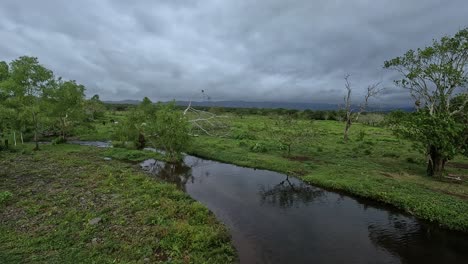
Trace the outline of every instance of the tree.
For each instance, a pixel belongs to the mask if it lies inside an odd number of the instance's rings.
[[[353,115],[354,110],[351,107],[351,95],[352,89],[349,80],[350,75],[349,74],[344,77],[345,81],[345,86],[347,93],[344,98],[345,106],[344,105],[345,115],[345,122],[344,137],[344,141],[347,142],[349,138],[348,133],[349,135],[349,130],[353,122],[357,122],[360,116],[367,108],[369,99],[378,95],[383,90],[379,86],[380,83],[375,83],[368,86],[366,94],[364,98],[364,102],[359,106],[359,111]]]
[[[4,61],[0,61],[0,82],[7,80],[9,76],[9,69],[8,64]]]
[[[48,108],[49,117],[51,117],[60,130],[60,134],[62,141],[66,141],[66,137],[70,130],[76,124],[83,120],[83,114],[84,96],[85,86],[78,84],[74,81],[62,81],[60,77],[55,83],[55,85],[51,85],[45,92],[47,96]]]
[[[180,154],[187,146],[191,140],[191,136],[189,135],[190,129],[189,122],[183,112],[177,110],[174,101],[173,103],[163,104],[160,103],[154,116],[150,116],[148,123],[144,126],[145,133],[145,137],[149,139],[155,147],[163,148],[170,161],[174,162],[182,159]]]
[[[466,136],[466,120],[461,117],[467,115],[464,111],[468,106],[467,86],[468,80],[468,27],[461,30],[452,37],[445,36],[438,40],[433,41],[432,46],[410,50],[403,55],[384,62],[384,68],[395,70],[401,74],[401,79],[395,81],[396,85],[408,90],[414,101],[417,111],[409,116],[400,124],[393,124],[395,132],[415,141],[423,146],[427,159],[427,176],[442,176],[445,164],[449,160],[453,158],[456,154],[465,152],[462,139]],[[461,96],[454,107],[454,100],[457,96]]]
[[[34,133],[34,140],[36,144],[35,150],[39,149],[38,139],[41,120],[44,110],[41,99],[45,88],[49,85],[53,79],[53,73],[38,63],[38,59],[34,57],[23,56],[10,63],[9,76],[10,81],[8,88],[8,93],[17,99],[17,106],[20,112],[31,117],[31,123]]]
[[[122,121],[119,125],[115,136],[117,140],[123,142],[128,141],[132,141],[137,149],[143,149],[146,145],[147,137],[145,134],[145,129],[147,124],[151,122],[156,114],[158,107],[154,104],[146,96],[141,103],[136,107],[131,109],[127,114],[127,118]]]
[[[90,99],[85,101],[85,105],[84,106],[86,115],[88,116],[88,119],[93,121],[102,117],[103,117],[105,112],[106,108],[103,102],[100,100],[99,95],[95,94],[97,95],[92,96]]]

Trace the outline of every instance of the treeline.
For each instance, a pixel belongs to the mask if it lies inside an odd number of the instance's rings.
[[[269,115],[283,116],[287,116],[294,119],[317,120],[328,120],[343,121],[346,114],[344,110],[312,110],[308,109],[304,110],[277,108],[251,108],[229,107],[216,107],[194,106],[195,109],[213,113],[218,115],[227,114],[232,114],[241,117],[252,115],[271,116]],[[375,126],[380,125],[383,123],[386,113],[380,112],[364,112],[360,118],[359,122],[369,125]],[[119,104],[111,103],[113,104],[106,103],[106,108],[110,111],[128,111],[134,109],[137,105],[129,104]],[[186,106],[179,106],[181,105],[175,107],[180,110],[186,109]]]
[[[8,63],[4,61],[0,61],[0,134],[3,144],[2,148],[8,148],[11,138],[15,145],[20,141],[32,139],[36,142],[35,148],[39,150],[39,141],[42,136],[57,137],[56,140],[63,141],[77,128],[81,126],[90,126],[90,122],[103,116],[106,108],[97,95],[88,100],[85,99],[85,87],[73,80],[65,80],[57,76],[49,69],[40,64],[37,58],[33,57],[23,56]]]
[[[274,116],[286,116],[293,119],[314,120],[325,120],[344,121],[346,113],[345,110],[312,110],[308,109],[304,110],[277,108],[242,108],[220,107],[206,107],[198,106],[193,108],[221,115],[224,114],[231,114],[236,115],[242,118],[243,117],[249,115]],[[363,112],[359,120],[360,123],[373,126],[379,126],[383,125],[386,113],[380,112]]]

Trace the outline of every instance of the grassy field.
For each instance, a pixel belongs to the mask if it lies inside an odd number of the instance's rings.
[[[270,132],[277,131],[277,119],[260,116],[249,116],[241,118],[231,117],[230,121],[232,133],[227,138],[217,138],[202,136],[196,137],[188,152],[199,156],[250,167],[269,169],[297,176],[307,182],[327,188],[345,191],[358,196],[370,198],[396,206],[416,216],[455,230],[468,231],[468,159],[459,156],[447,165],[447,172],[462,177],[462,182],[455,182],[432,179],[425,176],[425,163],[423,154],[414,150],[411,142],[398,139],[384,128],[355,124],[351,127],[350,142],[344,143],[342,139],[344,124],[336,121],[300,121],[313,128],[314,134],[292,147],[290,157]]]
[[[173,185],[155,180],[141,172],[135,162],[149,158],[164,159],[161,154],[120,148],[102,149],[69,145],[44,145],[42,151],[32,153],[32,145],[17,147],[16,152],[0,152],[0,252],[2,263],[32,262],[37,263],[131,263],[150,262],[173,263],[226,263],[235,261],[235,253],[226,230],[205,207],[189,198]],[[282,133],[294,127],[287,127],[274,116],[255,116],[231,116],[226,119],[230,126],[230,133],[225,137],[196,136],[186,151],[194,155],[249,167],[268,169],[296,176],[309,183],[390,204],[418,217],[450,229],[468,232],[468,158],[458,157],[447,164],[447,173],[460,176],[462,181],[456,182],[425,177],[425,156],[412,148],[412,143],[395,137],[386,128],[355,124],[351,127],[350,142],[344,143],[342,139],[343,122],[298,120],[301,126],[311,128],[311,134],[292,145],[290,156],[280,141]],[[96,123],[96,131],[82,130],[75,137],[84,140],[110,140],[118,125],[109,120],[120,122],[125,116],[125,112],[117,112]],[[113,157],[110,162],[103,157]]]
[[[459,176],[462,180],[458,182],[429,178],[425,176],[425,162],[424,155],[416,150],[411,142],[397,138],[387,128],[375,127],[357,123],[352,126],[350,134],[350,142],[344,143],[342,139],[344,123],[336,121],[321,121],[299,120],[299,126],[310,127],[313,133],[291,147],[291,155],[288,156],[284,146],[278,140],[278,134],[287,129],[277,116],[267,116],[253,115],[240,117],[232,115],[225,118],[230,127],[230,133],[225,137],[211,137],[202,135],[195,137],[192,145],[187,148],[188,153],[207,158],[249,167],[268,169],[289,174],[299,177],[305,181],[322,187],[344,191],[351,194],[376,200],[393,205],[420,218],[433,222],[450,229],[468,232],[468,159],[460,156],[448,163],[446,169],[448,174]],[[106,125],[98,124],[97,133],[86,135],[82,138],[94,140],[110,138],[116,124]],[[114,118],[113,119],[123,118],[125,114],[121,112]]]
[[[158,155],[150,152],[132,151],[114,149],[108,150],[72,145],[44,145],[42,151],[32,152],[32,145],[26,145],[13,152],[0,152],[0,263],[7,263],[208,263],[230,263],[235,261],[235,253],[226,230],[204,206],[193,200],[173,185],[156,180],[141,172],[135,163],[118,161],[117,159],[130,160],[140,160]],[[103,160],[110,155],[112,160]]]
[[[225,137],[212,137],[200,135],[194,138],[194,143],[187,147],[187,152],[194,155],[248,167],[267,169],[294,175],[309,183],[326,188],[344,191],[351,194],[372,199],[393,205],[420,218],[433,222],[450,229],[468,232],[468,159],[460,156],[448,163],[446,169],[448,174],[459,176],[462,180],[458,182],[430,178],[425,176],[425,162],[424,155],[416,150],[411,142],[397,138],[387,128],[370,126],[358,123],[354,124],[351,129],[349,142],[344,143],[342,138],[344,123],[336,121],[321,121],[299,120],[299,126],[310,127],[313,133],[291,146],[291,153],[288,157],[285,147],[278,141],[278,134],[287,129],[277,116],[267,116],[253,115],[240,117],[232,115],[225,118],[230,127],[230,133]],[[109,139],[115,129],[115,124],[103,125],[99,123],[95,134],[87,134],[83,138],[89,140]],[[124,118],[125,113],[117,112],[118,116],[111,115],[113,119]]]

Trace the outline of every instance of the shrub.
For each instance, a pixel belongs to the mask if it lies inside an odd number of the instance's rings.
[[[365,131],[364,130],[360,130],[358,134],[358,136],[357,140],[359,141],[363,141],[366,135]]]
[[[241,131],[237,130],[239,131],[234,131],[232,135],[232,138],[239,140],[255,140],[258,138],[255,135],[247,131]]]
[[[0,194],[0,205],[4,204],[5,203],[9,200],[10,200],[13,195],[11,192],[7,191],[1,191]]]
[[[267,152],[268,150],[268,149],[265,144],[260,142],[256,142],[255,144],[250,147],[250,151],[255,152]]]
[[[53,139],[51,143],[54,145],[63,144],[67,142],[67,140],[66,139],[62,137],[58,137],[58,138]]]

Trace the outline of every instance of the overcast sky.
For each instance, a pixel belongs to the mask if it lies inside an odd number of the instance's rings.
[[[105,100],[140,99],[146,95],[153,100],[179,100],[198,99],[202,89],[214,100],[325,102],[334,103],[341,101],[344,95],[344,75],[350,72],[356,98],[369,83],[380,81],[389,88],[379,101],[387,103],[404,103],[409,96],[406,92],[394,87],[390,80],[396,75],[381,68],[384,61],[403,54],[408,49],[426,46],[435,38],[453,34],[468,25],[468,0],[394,0],[364,1],[342,0],[231,0],[184,1],[180,0],[116,1],[74,1],[0,0],[0,60],[9,61],[23,55],[35,56],[44,65],[66,79],[74,79],[86,86],[88,96],[97,93]]]

